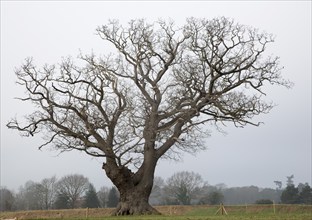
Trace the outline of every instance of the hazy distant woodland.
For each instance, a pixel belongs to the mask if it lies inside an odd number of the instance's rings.
[[[155,177],[155,184],[150,199],[151,205],[217,205],[221,203],[228,205],[263,204],[281,203],[294,204],[305,204],[312,205],[312,191],[310,185],[301,183],[296,187],[293,182],[294,176],[287,176],[286,181],[276,181],[276,188],[260,188],[256,186],[228,187],[225,184],[209,185],[198,173],[184,171],[176,173],[166,180],[160,177]],[[119,193],[115,187],[102,187],[96,190],[86,177],[77,174],[73,175],[67,175],[59,179],[55,177],[46,178],[39,182],[29,181],[20,187],[17,192],[3,186],[0,190],[0,211],[33,210],[63,209],[80,208],[88,207],[91,208],[107,208],[116,206],[119,199]],[[63,190],[68,186],[73,191],[81,191],[75,195]],[[73,185],[78,187],[74,189]]]

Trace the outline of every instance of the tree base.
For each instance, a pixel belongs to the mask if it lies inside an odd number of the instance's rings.
[[[136,204],[131,204],[128,202],[120,202],[117,207],[112,214],[115,216],[128,215],[160,215],[161,213],[157,211],[157,210],[147,203],[145,202],[140,202]]]

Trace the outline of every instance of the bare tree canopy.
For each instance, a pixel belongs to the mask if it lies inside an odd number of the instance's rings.
[[[69,175],[65,176],[58,181],[57,188],[58,194],[64,196],[68,199],[68,203],[70,208],[77,208],[79,204],[78,203],[80,198],[88,188],[89,184],[89,180],[85,177],[81,175],[77,174],[72,174],[74,175]]]
[[[173,21],[160,20],[151,24],[143,20],[131,20],[126,28],[114,20],[103,26],[97,28],[97,34],[107,43],[115,48],[116,53],[101,57],[90,55],[80,55],[80,65],[74,64],[74,60],[68,58],[56,65],[46,65],[42,68],[37,68],[30,57],[16,72],[18,83],[26,89],[26,96],[20,100],[33,103],[37,110],[26,117],[26,125],[15,118],[6,125],[10,128],[17,129],[24,135],[44,134],[44,142],[39,148],[50,145],[61,151],[79,150],[96,157],[103,157],[103,168],[108,176],[120,191],[120,203],[115,214],[156,213],[154,209],[148,205],[148,198],[151,192],[156,164],[161,157],[175,158],[178,151],[194,152],[206,148],[201,139],[207,135],[201,125],[206,124],[218,126],[230,122],[242,127],[248,124],[259,126],[259,123],[252,120],[254,116],[269,112],[274,105],[263,100],[265,84],[276,84],[288,87],[292,84],[282,78],[278,57],[267,56],[265,50],[274,40],[270,34],[260,32],[254,28],[238,24],[232,20],[223,17],[210,20],[189,18],[184,26],[176,27]]]
[[[178,172],[172,175],[167,181],[167,186],[165,189],[167,197],[168,195],[169,200],[175,200],[181,205],[189,205],[191,204],[191,200],[195,198],[198,194],[200,194],[201,189],[205,183],[200,175],[194,172],[182,171],[183,172]]]

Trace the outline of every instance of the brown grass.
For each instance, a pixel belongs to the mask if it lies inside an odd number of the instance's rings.
[[[97,218],[106,216],[110,216],[114,209],[112,208],[94,208],[92,209],[74,209],[52,210],[36,210],[24,211],[8,212],[4,212],[0,213],[0,219],[7,219],[17,217],[17,219],[47,219],[52,218],[50,219],[77,218]],[[156,209],[160,212],[165,215],[182,215],[189,211],[193,209],[193,206],[157,206]]]
[[[61,218],[59,219],[68,218],[72,218],[83,217],[81,218],[90,217],[96,217],[109,216],[113,210],[114,209],[110,209],[106,208],[107,209],[75,209],[53,210],[39,210],[25,211],[9,212],[1,213],[0,216],[1,219],[12,218],[17,217],[17,219],[46,219],[50,218],[55,219]]]
[[[93,209],[75,209],[53,210],[43,210],[27,211],[5,212],[0,212],[0,219],[12,219],[16,217],[18,219],[72,219],[77,218],[81,219],[90,218],[101,218],[105,217],[110,216],[114,209],[110,208],[97,208]],[[188,215],[191,213],[199,213],[199,211],[203,211],[207,214],[209,213],[214,215],[219,206],[208,206],[202,205],[204,206],[156,206],[155,208],[165,216],[179,216]],[[225,206],[226,210],[232,215],[247,214],[259,214],[272,213],[273,209],[272,205],[249,205],[247,206]],[[276,213],[311,213],[312,216],[312,206],[304,205],[306,206],[294,205],[276,205]],[[207,210],[211,210],[208,213]]]

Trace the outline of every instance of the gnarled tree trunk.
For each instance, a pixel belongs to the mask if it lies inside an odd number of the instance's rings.
[[[123,166],[116,169],[116,164],[114,160],[107,159],[107,163],[103,163],[103,168],[108,176],[117,188],[120,194],[120,200],[118,205],[116,209],[113,213],[113,215],[130,215],[153,214],[161,214],[149,204],[149,197],[151,193],[153,185],[155,168],[157,163],[157,159],[149,157],[147,157],[144,162],[140,169],[135,173],[131,172],[128,168]]]
[[[131,189],[119,189],[120,193],[120,201],[116,209],[113,214],[116,215],[132,215],[151,214],[159,214],[159,212],[148,203],[148,201],[150,194],[143,185],[138,185]]]

